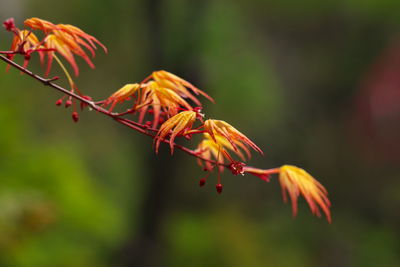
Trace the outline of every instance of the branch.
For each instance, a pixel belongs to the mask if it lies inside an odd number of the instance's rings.
[[[59,79],[58,77],[54,77],[49,79],[44,78],[36,74],[2,55],[0,55],[0,59],[15,68],[28,75],[34,79],[42,83],[43,85],[48,86],[84,103],[94,110],[113,119],[117,122],[126,126],[138,132],[148,136],[154,139],[156,136],[148,131],[154,131],[154,129],[148,129],[149,127],[145,125],[136,122],[125,118],[119,117],[128,113],[114,113],[110,112],[97,104],[102,102],[97,102],[89,100],[66,89],[52,82]],[[202,160],[216,165],[226,167],[224,168],[229,168],[229,164],[222,164],[215,161],[204,158],[200,156],[194,151],[184,146],[178,144],[174,144],[174,147],[192,156]],[[169,140],[163,138],[162,142],[169,143]]]

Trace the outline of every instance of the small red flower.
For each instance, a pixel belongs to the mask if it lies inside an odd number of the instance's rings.
[[[7,19],[7,20],[3,22],[3,25],[7,31],[14,31],[16,28],[14,21],[14,19],[12,18],[11,18]]]
[[[81,101],[80,106],[81,110],[82,110],[89,105],[86,103]],[[93,101],[91,97],[86,95],[85,95],[81,97],[89,101]]]
[[[55,104],[58,106],[60,106],[62,104],[63,100],[62,98],[60,99],[58,99]]]
[[[206,180],[207,179],[203,178],[199,180],[199,186],[202,187],[206,184]]]
[[[246,167],[244,163],[236,161],[233,161],[233,163],[232,161],[230,165],[229,163],[229,167],[232,173],[232,174],[237,175],[239,174],[244,175],[245,170],[245,166]]]
[[[79,115],[75,110],[72,114],[72,118],[74,122],[78,122],[79,120]]]
[[[71,106],[72,105],[72,101],[73,100],[69,99],[65,102],[65,108],[67,108]]]
[[[221,194],[223,189],[223,185],[219,183],[219,184],[216,185],[216,189],[218,194]]]

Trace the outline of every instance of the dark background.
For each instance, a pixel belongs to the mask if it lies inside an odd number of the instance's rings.
[[[332,203],[333,224],[312,216],[304,200],[300,200],[298,216],[292,220],[290,204],[283,204],[278,181],[274,179],[268,184],[252,176],[233,176],[226,172],[223,177],[224,193],[217,196],[214,186],[216,177],[212,176],[205,188],[198,188],[198,180],[204,175],[194,159],[177,151],[171,158],[165,145],[158,157],[153,154],[152,140],[94,113],[84,112],[78,124],[72,123],[70,111],[53,105],[60,95],[14,70],[0,73],[0,266],[50,266],[400,266],[400,33],[400,2],[396,0],[303,1],[219,0],[192,1],[172,0],[127,1],[73,0],[61,2],[46,0],[0,0],[0,20],[14,17],[19,27],[26,18],[35,16],[57,23],[72,24],[95,36],[109,48],[107,56],[99,50],[95,60],[96,70],[91,70],[79,59],[81,74],[76,80],[80,89],[98,99],[103,99],[125,84],[140,81],[154,70],[165,69],[192,82],[215,98],[217,104],[206,103],[206,116],[229,122],[255,141],[267,154],[263,157],[255,155],[249,164],[263,169],[289,164],[304,167],[328,189]],[[1,50],[7,50],[11,42],[11,35],[2,29],[0,33]],[[43,73],[35,57],[29,69]],[[61,73],[55,66],[52,73]]]

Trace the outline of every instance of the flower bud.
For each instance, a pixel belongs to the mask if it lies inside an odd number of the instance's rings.
[[[65,107],[67,108],[72,105],[72,101],[70,99],[65,102]]]
[[[199,180],[199,186],[202,187],[206,184],[206,180],[207,179],[203,178]]]
[[[75,110],[72,114],[72,118],[74,122],[78,122],[79,119],[79,115]]]
[[[13,18],[11,18],[7,19],[7,20],[3,22],[3,25],[7,31],[11,31],[15,29],[15,25],[14,20]]]
[[[88,104],[84,102],[81,101],[80,106],[81,110],[83,110],[86,106],[87,108]],[[92,98],[89,96],[85,95],[81,97],[85,99],[91,101],[92,101]]]
[[[219,195],[220,194],[221,194],[223,188],[222,184],[218,184],[216,185],[216,189]]]
[[[57,100],[55,104],[56,106],[60,106],[62,104],[63,100],[62,99],[58,99],[60,100]]]
[[[231,171],[233,175],[241,174],[244,175],[244,168],[242,168],[246,165],[245,164],[241,162],[234,161],[229,164],[229,168]]]

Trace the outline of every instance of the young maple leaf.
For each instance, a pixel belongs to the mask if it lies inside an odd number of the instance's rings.
[[[249,159],[251,156],[249,149],[242,143],[240,141],[234,140],[235,144],[242,149],[235,149],[227,139],[217,134],[215,135],[216,143],[214,140],[208,133],[204,133],[204,138],[199,144],[196,149],[196,153],[201,156],[204,160],[198,158],[198,162],[200,166],[203,166],[203,161],[207,170],[211,170],[214,166],[208,161],[215,160],[220,164],[224,164],[224,157],[230,162],[234,162],[232,157],[228,151],[231,151],[237,155],[242,161],[246,161],[246,154]],[[224,167],[220,169],[223,171]],[[245,154],[241,151],[244,150]]]
[[[25,30],[24,30],[16,32],[19,34],[15,34],[12,42],[10,50],[13,51],[22,51],[26,54],[24,62],[23,67],[27,67],[30,57],[29,55],[31,51],[33,51],[41,46],[40,42],[36,35],[35,36],[32,32]],[[41,62],[43,62],[44,56],[44,51],[38,51],[40,58]],[[15,55],[15,54],[10,54],[6,56],[12,61]]]
[[[61,33],[65,33],[69,36],[73,37],[74,40],[78,43],[84,46],[89,50],[91,51],[92,55],[93,57],[94,55],[94,50],[92,49],[97,49],[95,43],[102,47],[102,48],[106,54],[108,51],[106,47],[99,41],[94,37],[86,33],[77,27],[72,25],[66,24],[56,24],[57,30],[53,32],[60,34]],[[82,38],[86,40],[86,42],[81,39]]]
[[[291,199],[294,217],[297,213],[297,199],[300,194],[304,196],[313,214],[317,215],[318,217],[322,216],[319,209],[320,207],[327,217],[328,222],[331,222],[331,216],[329,208],[330,206],[330,202],[327,196],[327,192],[325,188],[316,180],[308,173],[304,170],[295,166],[285,165],[279,168],[279,178],[282,189],[283,196],[285,203],[287,200],[286,191],[287,191]]]
[[[247,137],[232,126],[224,121],[218,120],[209,119],[204,122],[204,130],[210,135],[214,142],[219,143],[216,136],[220,136],[226,139],[232,146],[235,151],[238,151],[238,143],[248,145],[256,151],[263,155],[263,153],[261,149]]]
[[[107,106],[111,104],[111,106],[109,110],[111,112],[114,108],[117,103],[120,103],[130,99],[140,88],[140,84],[135,83],[133,84],[127,84],[114,93],[104,101],[103,106]]]
[[[199,165],[203,167],[203,161],[205,166],[205,170],[210,171],[213,169],[215,164],[213,164],[209,161],[214,160],[220,164],[224,164],[224,158],[226,158],[228,154],[224,152],[223,154],[224,150],[221,145],[219,145],[222,143],[231,147],[230,143],[225,140],[220,140],[220,144],[215,142],[214,141],[209,135],[210,134],[205,133],[204,136],[205,137],[198,145],[196,151],[196,153],[200,156],[205,160],[200,159],[199,157],[197,160]],[[223,168],[224,167],[221,168],[221,172]]]
[[[214,103],[214,100],[207,94],[203,91],[199,89],[189,82],[169,72],[162,70],[158,71],[154,71],[150,77],[151,77],[162,86],[172,90],[183,97],[191,99],[196,105],[201,106],[201,102],[189,91],[192,91],[196,95],[202,95]]]
[[[143,121],[145,115],[149,107],[152,107],[154,116],[152,128],[156,128],[159,123],[162,111],[166,113],[170,116],[176,115],[180,109],[193,110],[192,106],[185,101],[181,96],[174,91],[168,88],[166,88],[154,81],[150,81],[147,85],[143,86],[142,96],[139,103],[138,102],[138,107],[142,107],[139,112],[139,124]]]
[[[33,29],[41,30],[45,32],[45,33],[49,33],[51,31],[56,28],[56,25],[48,21],[34,17],[32,18],[26,19],[24,22],[25,25]]]
[[[164,140],[167,135],[170,134],[169,145],[170,143],[171,154],[173,154],[174,148],[174,141],[177,135],[182,134],[187,130],[191,130],[192,126],[196,119],[197,113],[193,111],[184,111],[177,114],[166,121],[161,125],[160,129],[155,138],[155,147],[156,153],[158,153],[158,149],[161,141]]]
[[[91,60],[81,46],[82,46],[89,50],[94,58],[95,54],[94,49],[97,49],[95,43],[101,46],[107,54],[107,48],[94,37],[88,34],[76,27],[72,25],[60,24],[56,25],[48,21],[37,18],[31,18],[24,21],[24,24],[32,29],[41,30],[46,34],[43,44],[44,48],[52,49],[61,54],[69,63],[72,67],[76,76],[79,76],[79,69],[75,61],[74,56],[75,55],[82,57],[91,68],[95,67]],[[49,74],[54,56],[54,51],[50,51],[48,54],[48,63],[46,72],[46,76]]]
[[[331,222],[330,206],[330,202],[327,196],[327,192],[323,185],[321,184],[303,169],[290,165],[285,165],[279,168],[269,169],[260,169],[247,166],[243,166],[240,173],[248,173],[258,177],[268,183],[271,174],[279,173],[279,180],[281,185],[283,198],[286,203],[287,201],[287,197],[286,193],[288,193],[291,200],[292,206],[293,216],[297,216],[297,199],[301,194],[305,198],[313,214],[319,217],[321,216],[320,209],[324,212],[329,223]],[[237,174],[232,170],[233,174]]]

